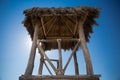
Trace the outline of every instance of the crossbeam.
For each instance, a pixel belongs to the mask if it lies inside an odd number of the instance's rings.
[[[37,43],[42,42],[57,42],[57,39],[42,39],[37,41],[39,42]],[[80,39],[74,38],[70,39],[61,39],[61,41],[78,41]]]

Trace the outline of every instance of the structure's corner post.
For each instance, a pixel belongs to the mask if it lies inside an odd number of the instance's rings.
[[[80,20],[79,21],[79,26],[78,24],[79,32],[79,36],[81,43],[82,50],[83,52],[86,65],[87,76],[88,75],[93,75],[93,70],[92,63],[90,58],[90,54],[87,47],[85,36],[83,27],[85,26],[83,26],[84,22]]]
[[[32,75],[32,73],[34,66],[34,61],[36,52],[37,44],[38,35],[39,23],[37,21],[34,27],[34,32],[32,44],[29,58],[27,66],[25,73],[25,75]]]

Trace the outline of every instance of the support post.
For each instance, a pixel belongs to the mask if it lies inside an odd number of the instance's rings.
[[[79,75],[79,71],[77,59],[76,52],[73,54],[74,63],[75,71],[75,75]]]
[[[88,75],[93,75],[93,70],[92,63],[90,58],[90,54],[88,50],[85,37],[83,27],[84,22],[80,20],[79,21],[79,26],[78,24],[79,32],[79,37],[81,40],[81,45],[84,56],[85,61],[86,65],[87,76]]]
[[[62,59],[61,46],[61,39],[57,39],[58,45],[59,58],[59,61],[58,72],[57,74],[59,75],[63,75],[64,73],[62,69]]]
[[[32,45],[29,58],[27,66],[25,73],[25,75],[32,75],[32,73],[34,66],[34,61],[36,52],[37,44],[38,35],[39,23],[36,23],[35,26],[33,40]]]

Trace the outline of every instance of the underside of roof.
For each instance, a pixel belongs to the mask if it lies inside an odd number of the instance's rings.
[[[41,39],[57,39],[61,38],[68,39],[77,38],[79,37],[78,26],[79,21],[78,20],[84,21],[83,28],[84,28],[84,32],[86,40],[86,42],[88,42],[90,37],[90,33],[93,33],[93,29],[92,26],[94,25],[98,25],[95,20],[95,18],[98,18],[99,14],[99,9],[94,7],[80,6],[76,7],[72,7],[60,8],[41,8],[35,7],[30,9],[24,10],[25,18],[23,22],[23,23],[29,33],[31,37],[31,39],[33,39],[34,29],[35,23],[36,25],[36,20],[40,23],[38,36],[40,40]],[[75,43],[76,42],[65,41],[67,42],[62,42],[62,49],[66,50],[67,49],[72,49],[72,48]],[[45,50],[56,49],[57,49],[57,42],[52,42],[54,43],[45,43],[46,47],[45,46]]]

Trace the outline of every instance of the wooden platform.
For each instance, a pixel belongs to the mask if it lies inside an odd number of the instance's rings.
[[[28,76],[23,75],[19,77],[19,80],[99,80],[100,75],[91,75],[93,76],[89,75],[85,75],[73,76],[34,76],[36,75]]]

